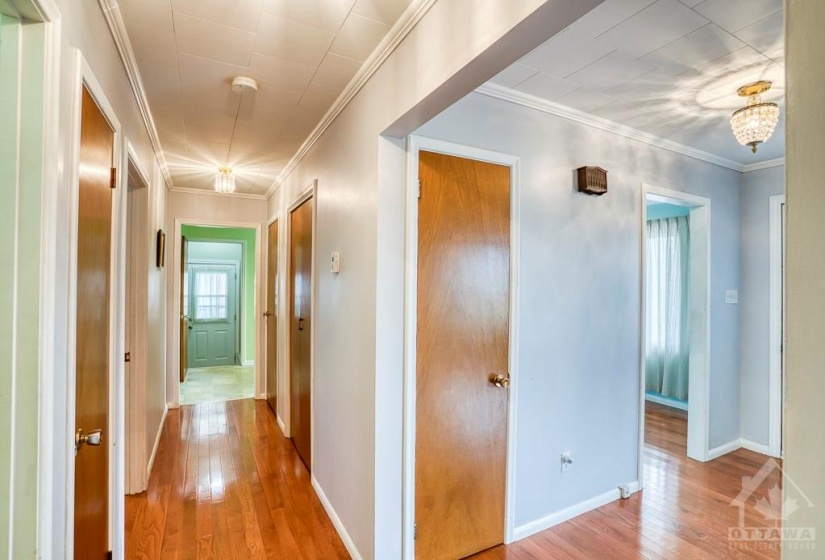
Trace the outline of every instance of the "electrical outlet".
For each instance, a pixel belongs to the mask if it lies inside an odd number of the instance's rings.
[[[572,452],[568,451],[561,454],[561,472],[564,473],[568,471],[572,467],[573,461],[572,456]]]

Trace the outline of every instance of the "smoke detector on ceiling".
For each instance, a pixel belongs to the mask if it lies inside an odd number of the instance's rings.
[[[257,82],[252,78],[241,76],[237,76],[232,81],[232,91],[240,94],[249,92],[253,92],[257,91]]]

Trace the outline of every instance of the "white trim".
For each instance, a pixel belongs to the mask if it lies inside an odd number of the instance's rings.
[[[544,99],[489,82],[477,88],[475,92],[490,97],[516,104],[570,120],[574,122],[609,132],[647,144],[740,172],[744,171],[745,166],[738,162],[725,158],[648,133],[581,111]]]
[[[686,411],[688,410],[688,404],[685,402],[675,400],[660,396],[656,394],[646,393],[645,394],[645,400],[651,402],[672,408],[681,410]]]
[[[768,445],[760,444],[744,438],[740,438],[740,447],[748,450],[768,456],[776,456],[771,453],[771,449]]]
[[[784,156],[779,158],[773,159],[755,163],[749,164],[744,165],[742,171],[744,173],[775,167],[781,166],[785,164],[785,160]]]
[[[354,560],[362,560],[363,557],[358,550],[354,542],[348,533],[345,527],[331,503],[326,496],[314,474],[311,474],[311,483],[321,503],[329,517],[332,523],[342,540],[347,550]]]
[[[269,199],[320,138],[335,119],[346,107],[387,59],[427,13],[437,0],[413,0],[404,12],[364,63],[301,146],[266,192],[265,197]]]
[[[111,34],[128,79],[129,85],[141,118],[150,140],[167,188],[171,188],[172,180],[148,102],[136,58],[133,51],[119,7],[116,1],[110,6],[110,0],[97,0]]]
[[[163,414],[161,419],[150,456],[146,467],[145,478],[147,482],[150,478],[151,474],[164,429],[169,409],[169,406],[164,406]]]
[[[710,323],[711,299],[710,295],[711,273],[711,199],[682,191],[659,187],[643,183],[641,193],[640,258],[640,372],[639,385],[640,405],[637,473],[640,484],[644,487],[644,457],[645,405],[647,398],[645,387],[646,293],[646,241],[647,201],[666,202],[691,208],[690,218],[691,252],[691,276],[690,280],[691,300],[690,318],[691,328],[689,383],[687,456],[701,462],[710,461],[709,440],[709,395],[711,327]]]
[[[573,518],[608,504],[621,498],[620,488],[616,488],[594,497],[559,511],[545,516],[517,527],[514,531],[514,540],[520,540],[531,536],[567,521]],[[638,492],[640,488],[639,482],[634,482],[629,485],[631,494]]]
[[[77,254],[78,232],[80,144],[82,107],[82,88],[84,84],[113,130],[114,140],[112,165],[116,168],[120,182],[112,197],[112,241],[110,295],[109,371],[109,425],[106,430],[111,437],[104,439],[110,447],[109,471],[109,544],[116,557],[120,557],[124,548],[122,527],[125,519],[124,457],[121,442],[125,432],[123,428],[123,389],[118,380],[123,378],[123,361],[117,358],[123,354],[123,298],[124,276],[123,272],[121,228],[124,205],[123,192],[127,174],[123,174],[121,126],[114,111],[97,79],[80,51],[75,49],[72,88],[73,100],[71,110],[73,127],[70,134],[69,185],[70,192],[69,235],[69,279],[67,329],[66,415],[65,422],[66,430],[61,437],[63,445],[58,444],[66,464],[66,497],[64,554],[70,558],[74,549],[74,442],[76,402],[76,336],[75,327],[77,319]]]
[[[254,366],[255,364],[255,360],[242,360],[241,366]]]
[[[312,235],[310,289],[311,293],[310,302],[310,473],[314,472],[315,450],[315,329],[316,309],[316,275],[315,258],[316,250],[317,179],[313,179],[307,187],[299,194],[293,200],[287,207],[285,224],[286,230],[286,249],[285,254],[286,262],[285,271],[286,293],[285,318],[283,331],[285,338],[284,353],[285,364],[283,380],[284,392],[284,413],[285,421],[278,415],[279,423],[286,438],[291,436],[291,306],[289,302],[292,301],[291,282],[291,242],[292,238],[291,219],[292,212],[306,202],[312,200],[312,212],[311,227]]]
[[[707,461],[711,461],[729,453],[736,451],[742,447],[741,441],[740,439],[736,439],[724,444],[719,446],[715,448],[709,450],[707,454]]]
[[[783,266],[782,262],[784,237],[782,218],[782,207],[785,203],[785,195],[776,195],[769,198],[770,277],[769,284],[769,381],[769,441],[766,454],[776,457],[782,456],[782,436],[784,395],[783,390],[782,316],[783,310]]]
[[[180,333],[179,322],[181,275],[181,254],[180,250],[183,225],[200,226],[217,226],[252,229],[255,231],[255,268],[253,316],[258,318],[262,304],[261,290],[262,282],[262,226],[260,222],[250,222],[179,218],[174,218],[174,239],[172,281],[172,304],[175,311],[167,316],[167,331],[172,333],[172,347],[171,359],[167,359],[167,370],[166,375],[167,387],[171,387],[171,394],[167,394],[168,407],[174,409],[180,407]],[[260,399],[265,385],[264,372],[259,366],[262,362],[262,330],[259,322],[255,320],[255,343],[255,386],[254,393],[256,399]]]
[[[169,192],[176,193],[202,195],[210,195],[224,197],[230,197],[243,199],[260,200],[264,201],[268,198],[262,194],[246,193],[239,193],[237,192],[229,194],[225,194],[219,193],[212,189],[198,189],[194,188],[172,187]]]
[[[281,415],[276,415],[276,419],[277,423],[281,430],[283,436],[287,438],[289,437],[287,434],[286,426],[285,426],[283,421],[280,416]]]
[[[520,192],[520,158],[514,156],[429,138],[411,135],[407,144],[408,158],[406,197],[405,297],[404,344],[403,467],[402,557],[409,560],[414,559],[415,485],[416,363],[418,252],[418,173],[419,150],[426,150],[504,165],[510,167],[510,264],[509,371],[511,383],[508,393],[505,506],[502,537],[505,543],[513,542],[515,536],[516,430],[518,381],[518,338],[520,250],[519,210]]]

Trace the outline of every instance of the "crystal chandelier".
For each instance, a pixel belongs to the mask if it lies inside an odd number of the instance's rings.
[[[762,102],[760,95],[770,89],[772,83],[764,80],[750,84],[744,85],[738,89],[739,96],[748,98],[747,106],[739,109],[732,114],[731,125],[733,133],[739,143],[744,146],[750,146],[754,154],[757,152],[757,146],[770,138],[778,122],[780,112],[777,104],[770,102]]]
[[[220,167],[216,176],[215,183],[215,191],[221,194],[229,194],[235,192],[235,179],[232,173],[232,169],[227,167]]]

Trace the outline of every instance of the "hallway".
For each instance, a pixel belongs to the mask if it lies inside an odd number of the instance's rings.
[[[316,558],[321,559],[350,558],[312,488],[309,475],[289,440],[283,437],[266,402],[248,399],[186,406],[169,412],[147,492],[126,498],[126,559],[188,558]]]

